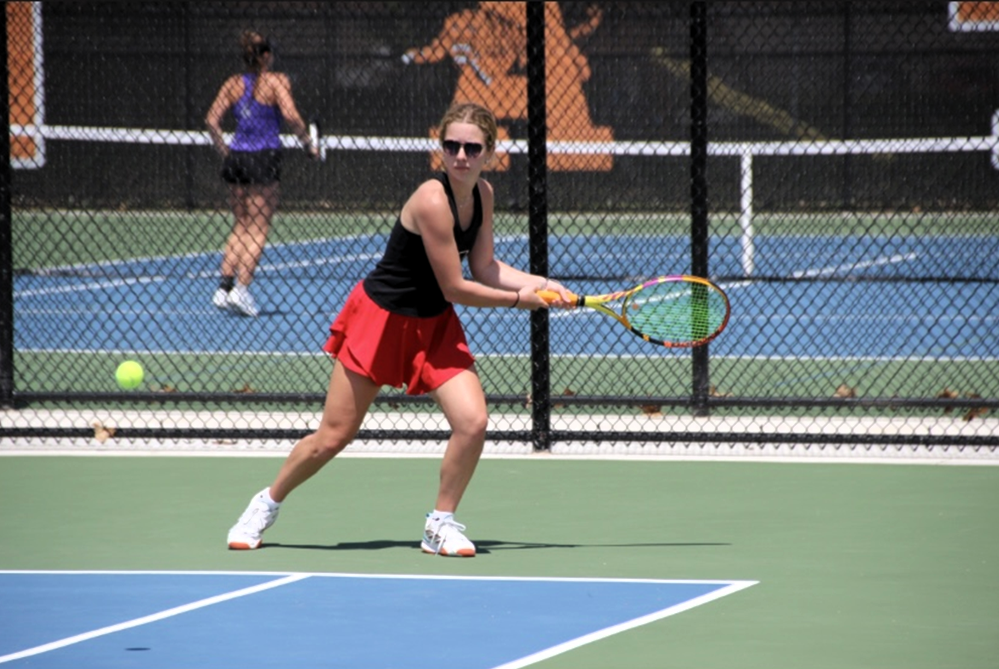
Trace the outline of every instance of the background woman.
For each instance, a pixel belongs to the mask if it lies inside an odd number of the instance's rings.
[[[223,158],[222,178],[229,186],[234,222],[223,251],[220,284],[213,297],[213,305],[246,316],[257,317],[259,309],[249,289],[265,246],[272,218],[278,204],[281,160],[280,128],[282,118],[300,140],[311,158],[317,158],[319,149],[311,143],[307,128],[296,107],[288,76],[271,70],[275,55],[268,39],[258,32],[247,30],[240,36],[240,49],[246,72],[228,78],[221,87],[206,116],[206,123],[215,148]],[[231,109],[237,123],[230,146],[225,145],[221,124],[223,117]]]

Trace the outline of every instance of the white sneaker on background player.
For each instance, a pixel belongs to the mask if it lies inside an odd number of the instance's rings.
[[[227,303],[230,309],[236,312],[249,317],[257,317],[259,314],[259,309],[252,295],[247,287],[241,284],[237,283],[228,294]]]
[[[213,296],[212,301],[213,305],[218,309],[228,311],[230,308],[228,302],[229,292],[220,287],[216,291]]]

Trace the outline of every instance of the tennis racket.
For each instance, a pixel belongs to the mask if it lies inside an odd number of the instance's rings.
[[[322,136],[321,127],[317,119],[311,119],[308,127],[310,139],[313,145],[317,147],[318,151],[318,160],[321,162],[325,162],[326,156],[326,147]]]
[[[613,318],[645,341],[670,348],[690,348],[704,345],[716,338],[727,326],[730,315],[730,301],[722,289],[707,279],[688,275],[659,276],[625,291],[593,296],[573,295],[577,306],[588,307]],[[548,304],[558,299],[558,292],[542,290],[537,292]],[[619,314],[606,305],[622,299]]]

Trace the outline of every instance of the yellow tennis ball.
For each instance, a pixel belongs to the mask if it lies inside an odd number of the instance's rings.
[[[120,388],[127,390],[135,389],[142,383],[144,376],[144,371],[142,366],[136,361],[129,360],[123,362],[118,366],[115,374],[116,380]]]

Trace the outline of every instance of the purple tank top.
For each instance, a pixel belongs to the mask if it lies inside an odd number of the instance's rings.
[[[253,98],[253,92],[257,77],[249,74],[243,74],[244,93],[232,108],[236,121],[236,128],[230,149],[236,151],[257,151],[267,149],[277,149],[281,147],[279,136],[280,126],[282,118],[278,107],[261,104]]]

